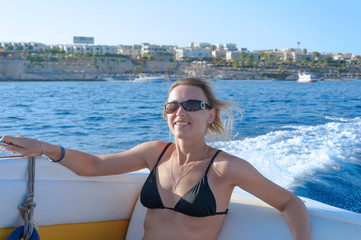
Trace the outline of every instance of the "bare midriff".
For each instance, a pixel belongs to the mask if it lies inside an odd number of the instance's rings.
[[[185,240],[204,239],[215,240],[221,228],[224,221],[225,215],[219,215],[204,217],[193,217],[167,209],[148,209],[147,212],[144,223],[144,228],[145,232],[143,240],[151,240],[155,239],[160,240],[170,240],[168,239],[177,240]]]

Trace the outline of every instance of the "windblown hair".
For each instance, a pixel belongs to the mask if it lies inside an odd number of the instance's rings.
[[[188,85],[198,87],[202,89],[207,99],[207,103],[215,109],[216,113],[214,121],[208,125],[206,132],[206,136],[209,136],[211,138],[212,142],[218,140],[229,140],[232,138],[233,122],[233,108],[238,112],[240,112],[239,108],[235,104],[225,101],[217,99],[215,94],[213,88],[211,81],[195,78],[185,78],[178,80],[170,86],[168,93],[167,101],[172,90],[179,86],[184,85]],[[223,121],[221,117],[222,113],[224,113],[228,116],[227,120]],[[163,118],[167,119],[165,112],[163,112]]]

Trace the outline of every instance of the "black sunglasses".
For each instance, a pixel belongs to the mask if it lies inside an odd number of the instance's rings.
[[[188,101],[180,102],[169,102],[165,104],[164,110],[166,114],[171,114],[175,112],[176,112],[180,105],[182,106],[184,110],[189,111],[196,111],[204,109],[209,109],[213,108],[206,103],[206,102],[198,100],[186,100]]]

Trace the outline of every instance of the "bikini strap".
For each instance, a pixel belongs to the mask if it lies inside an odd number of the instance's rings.
[[[158,163],[168,148],[172,143],[168,143],[163,150],[160,155],[154,167],[152,168],[155,168],[158,164]]]
[[[219,153],[220,152],[223,150],[218,150],[213,156],[207,167],[205,174],[206,176],[214,160],[217,156]]]

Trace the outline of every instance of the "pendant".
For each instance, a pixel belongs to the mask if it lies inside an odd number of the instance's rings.
[[[174,191],[176,191],[178,185],[176,184],[174,184],[173,192]]]

